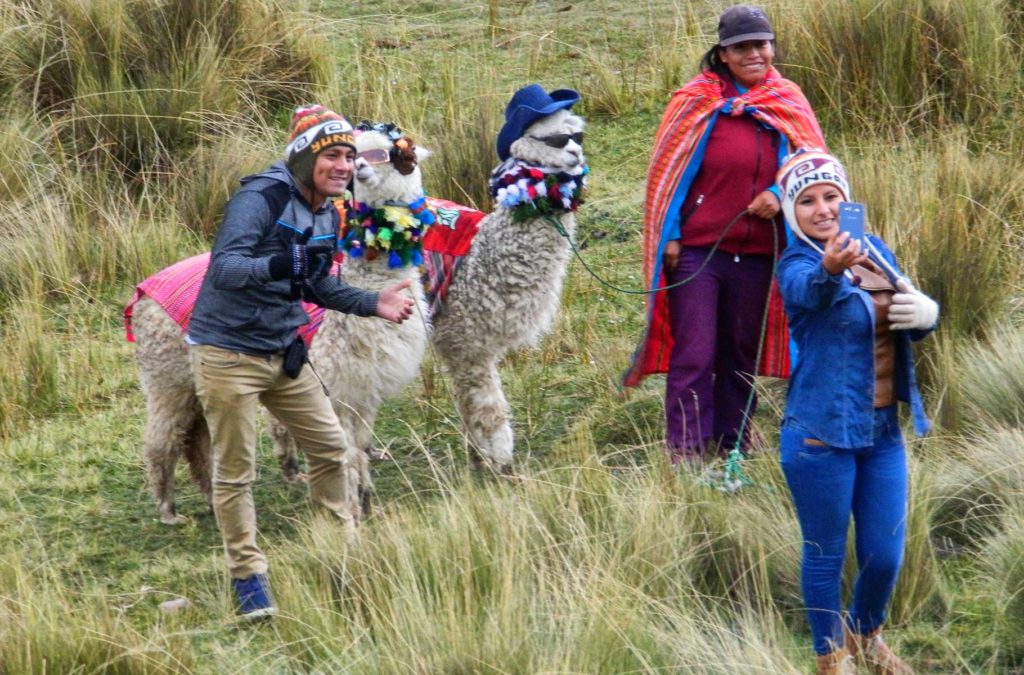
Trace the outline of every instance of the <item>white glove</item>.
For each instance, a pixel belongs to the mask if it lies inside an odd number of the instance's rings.
[[[909,282],[901,278],[896,283],[897,292],[893,296],[888,316],[891,329],[898,330],[908,330],[915,329],[924,330],[932,328],[937,322],[939,314],[939,306],[935,301],[912,286]]]

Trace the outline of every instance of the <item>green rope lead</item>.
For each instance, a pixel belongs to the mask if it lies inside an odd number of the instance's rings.
[[[756,485],[743,470],[744,454],[740,448],[751,413],[755,395],[753,383],[744,410],[736,444],[726,457],[724,471],[709,472],[700,482],[733,495],[743,487]],[[694,280],[708,264],[731,227],[748,212],[745,208],[729,222],[697,270],[690,276],[673,284],[664,287],[647,290],[623,289],[608,282],[595,273],[582,257],[570,235],[560,220],[549,215],[545,215],[545,219],[568,243],[575,256],[594,279],[611,290],[628,294],[644,295],[683,286]],[[766,335],[769,312],[769,306],[766,301],[761,328],[755,365],[760,363]],[[778,258],[779,244],[777,228],[773,227],[773,260]],[[773,264],[769,286],[775,281],[777,273],[777,265]]]

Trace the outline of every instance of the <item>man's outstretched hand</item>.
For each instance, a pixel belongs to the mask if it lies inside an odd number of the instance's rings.
[[[401,323],[412,315],[414,304],[414,299],[402,291],[409,288],[412,283],[412,279],[408,279],[383,289],[378,295],[377,316],[386,320],[397,323]]]

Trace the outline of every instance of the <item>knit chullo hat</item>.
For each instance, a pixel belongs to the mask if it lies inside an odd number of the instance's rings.
[[[803,240],[812,243],[799,227],[795,215],[795,205],[801,193],[809,187],[819,184],[830,184],[836,187],[842,195],[844,201],[848,201],[851,193],[845,170],[841,163],[833,156],[817,148],[798,150],[787,157],[778,172],[776,180],[782,195],[782,210],[786,221],[793,234]]]
[[[336,145],[347,145],[355,149],[355,140],[352,125],[341,115],[318,104],[297,107],[291,121],[285,155],[285,163],[295,178],[308,187],[312,187],[312,174],[316,156],[326,148]]]

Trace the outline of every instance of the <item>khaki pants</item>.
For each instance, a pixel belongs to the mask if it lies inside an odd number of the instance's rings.
[[[256,516],[251,487],[256,477],[257,415],[260,402],[288,427],[308,461],[310,494],[312,501],[337,516],[351,532],[360,514],[360,486],[369,482],[366,455],[354,447],[347,432],[341,427],[319,380],[307,364],[294,381],[282,373],[282,356],[252,356],[205,345],[193,345],[190,350],[193,377],[210,431],[213,457],[212,502],[224,543],[228,567],[232,577],[239,579],[267,571],[267,559],[256,543]]]

